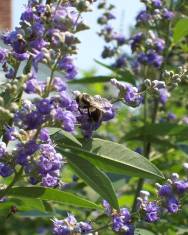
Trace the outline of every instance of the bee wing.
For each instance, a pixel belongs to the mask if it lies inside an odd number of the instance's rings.
[[[105,112],[105,109],[108,108],[112,107],[112,104],[106,99],[98,95],[94,96],[93,98],[95,105],[96,103],[95,107],[99,109],[100,109]]]

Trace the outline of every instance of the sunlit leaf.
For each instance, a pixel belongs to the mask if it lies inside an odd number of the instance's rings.
[[[118,209],[119,209],[118,201],[112,184],[110,180],[105,173],[100,170],[86,160],[78,156],[74,156],[70,153],[66,153],[66,157],[68,158],[68,161],[71,166],[77,175],[79,176],[90,186],[99,194],[110,203],[113,208]]]
[[[22,198],[33,198],[50,201],[53,201],[61,203],[78,207],[90,208],[93,209],[99,208],[101,207],[92,202],[81,197],[71,193],[65,192],[55,189],[46,188],[42,187],[13,187],[5,194],[8,196],[14,196]]]

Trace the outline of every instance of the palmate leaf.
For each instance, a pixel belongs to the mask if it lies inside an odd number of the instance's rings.
[[[112,207],[118,210],[119,208],[118,201],[112,184],[110,180],[105,173],[100,170],[86,160],[82,158],[77,155],[76,156],[71,153],[66,152],[68,153],[64,153],[67,158],[70,165],[77,175],[80,177],[90,186],[100,195],[110,203]]]
[[[74,194],[67,192],[59,191],[61,190],[47,188],[41,187],[14,187],[12,188],[6,192],[6,196],[11,196],[19,198],[28,198],[45,200],[50,201],[58,202],[63,204],[68,205],[79,207],[94,209],[98,209],[102,208],[98,205],[92,202]]]
[[[58,143],[58,150],[63,152],[66,148],[70,150],[75,158],[78,156],[83,158],[87,160],[97,167],[101,169],[106,172],[108,172],[125,175],[136,176],[144,178],[153,178],[158,179],[163,177],[162,173],[148,160],[137,153],[127,148],[123,145],[115,143],[110,141],[94,138],[94,139],[82,142],[82,149],[74,146],[68,145],[62,143]]]

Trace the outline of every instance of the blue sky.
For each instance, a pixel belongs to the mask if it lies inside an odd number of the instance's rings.
[[[79,38],[82,42],[79,47],[79,53],[76,57],[76,63],[78,67],[82,70],[91,68],[95,67],[99,68],[98,67],[93,60],[96,59],[101,60],[100,55],[104,44],[102,40],[95,34],[100,29],[96,23],[97,16],[100,15],[100,12],[95,10],[95,7],[93,13],[88,13],[84,15],[84,19],[87,24],[90,25],[90,30],[79,33]],[[116,7],[115,13],[117,20],[112,24],[118,31],[121,30],[127,38],[129,35],[129,28],[135,24],[135,17],[139,11],[143,7],[139,0],[109,0],[109,2],[116,4],[117,8]],[[26,4],[28,0],[13,0],[13,26],[15,27],[19,22],[19,18],[21,13],[24,9],[24,4]]]

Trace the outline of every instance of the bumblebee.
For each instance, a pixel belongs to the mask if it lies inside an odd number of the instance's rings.
[[[103,117],[109,108],[112,107],[112,104],[106,99],[98,95],[92,96],[86,93],[82,93],[78,91],[73,92],[76,96],[76,101],[78,105],[78,108],[81,114],[85,110],[87,110],[88,116],[93,122],[100,123],[103,119]]]

